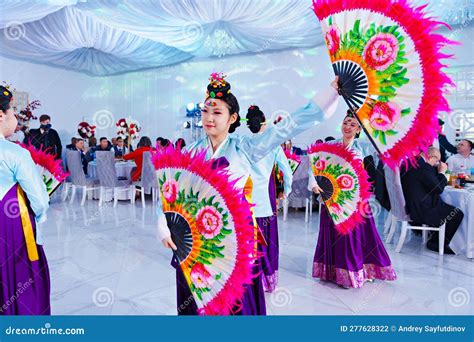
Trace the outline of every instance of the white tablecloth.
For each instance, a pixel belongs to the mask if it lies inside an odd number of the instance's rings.
[[[450,243],[449,247],[458,255],[464,255],[470,258],[474,258],[474,188],[470,187],[466,189],[457,189],[450,187],[446,187],[441,196],[444,202],[454,206],[460,208],[464,215],[464,218]]]
[[[131,170],[136,166],[135,162],[129,162],[117,161],[115,164],[115,168],[117,173],[117,177],[121,177],[131,179]],[[98,178],[97,173],[97,168],[96,163],[97,162],[93,161],[88,163],[88,176],[94,178]],[[105,193],[105,201],[111,201],[113,198],[113,189],[107,189]],[[118,200],[129,200],[130,198],[128,192],[122,191],[118,195]],[[100,195],[100,190],[98,189],[93,191],[93,198],[98,199]]]

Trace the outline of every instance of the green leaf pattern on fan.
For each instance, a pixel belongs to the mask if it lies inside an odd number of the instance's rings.
[[[233,231],[229,228],[229,214],[213,196],[207,197],[201,197],[199,192],[194,192],[192,188],[188,191],[184,189],[179,189],[179,180],[181,176],[181,172],[176,172],[173,179],[167,180],[165,172],[159,180],[160,191],[166,201],[174,207],[180,208],[195,219],[196,228],[201,233],[197,236],[200,240],[199,254],[195,258],[190,265],[191,290],[201,301],[203,293],[210,291],[212,282],[221,279],[222,273],[212,275],[206,267],[206,265],[211,265],[216,258],[226,258],[222,252],[226,248],[222,245],[222,241]]]
[[[321,176],[333,179],[338,185],[342,187],[342,185],[339,181],[341,176],[351,178],[353,182],[353,187],[350,189],[345,189],[339,188],[339,190],[335,190],[333,196],[325,203],[329,206],[332,206],[336,204],[342,209],[347,202],[354,201],[357,195],[358,189],[359,188],[358,179],[351,169],[336,162],[331,161],[331,156],[326,156],[322,159],[320,155],[312,155],[312,164],[314,176]],[[331,212],[328,214],[336,221],[341,220],[341,215],[347,217],[351,215],[344,211],[343,211],[338,214]]]
[[[332,15],[328,19],[328,26],[325,38],[332,60],[348,59],[363,65],[364,70],[368,69],[373,71],[372,75],[367,75],[369,79],[369,84],[376,84],[379,89],[379,94],[366,101],[369,121],[372,136],[380,141],[382,145],[387,145],[387,137],[399,135],[395,127],[401,118],[411,114],[410,108],[401,109],[396,102],[397,90],[411,81],[406,76],[408,70],[406,66],[408,62],[406,56],[404,38],[398,25],[383,26],[372,23],[364,29],[360,27],[360,19],[355,20],[352,29],[341,35],[339,27],[333,21]]]

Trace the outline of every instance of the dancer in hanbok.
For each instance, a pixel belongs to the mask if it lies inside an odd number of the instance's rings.
[[[243,195],[251,196],[250,175],[252,164],[258,162],[279,145],[290,137],[298,134],[324,121],[334,113],[338,98],[337,87],[337,78],[327,90],[321,93],[312,101],[292,114],[280,117],[277,123],[272,123],[262,134],[251,136],[231,135],[240,124],[239,107],[237,99],[231,92],[230,85],[224,78],[222,74],[213,73],[207,88],[207,94],[202,114],[203,127],[206,134],[205,138],[190,145],[186,150],[193,151],[200,149],[207,149],[207,159],[224,157],[229,164],[228,169],[236,181],[236,187],[241,188]],[[249,285],[239,308],[236,308],[235,314],[252,315],[266,314],[262,280],[257,268],[259,264],[257,261],[255,269],[256,275],[252,285]],[[177,266],[177,276],[178,314],[196,314],[196,307],[181,271]],[[173,243],[162,208],[158,205],[158,232],[164,246],[168,248],[176,249],[176,245]]]
[[[13,134],[17,125],[17,120],[11,107],[12,95],[9,89],[2,86],[0,90],[0,315],[50,315],[50,279],[47,261],[42,246],[37,243],[37,227],[46,220],[46,214],[49,204],[49,197],[44,184],[28,150],[5,139]]]
[[[253,194],[252,198],[254,205],[253,211],[259,228],[263,235],[265,242],[264,244],[259,244],[262,254],[260,261],[262,267],[263,275],[262,279],[265,292],[272,292],[275,290],[278,280],[279,248],[278,233],[278,227],[276,211],[276,185],[273,171],[275,163],[283,173],[284,197],[288,196],[291,191],[292,179],[292,171],[281,146],[277,146],[268,154],[263,159],[252,165],[251,174],[251,178],[253,182]],[[262,134],[265,130],[267,126],[265,116],[258,106],[253,105],[249,107],[246,117],[248,127],[253,134]]]
[[[366,281],[371,281],[375,279],[386,280],[396,280],[396,275],[388,255],[378,233],[370,208],[367,209],[365,222],[347,234],[342,234],[337,231],[325,205],[323,204],[320,215],[320,229],[313,264],[312,276],[325,281],[331,281],[345,288],[361,288]],[[334,141],[341,143],[347,148],[355,152],[361,159],[372,154],[368,147],[364,148],[357,140],[362,128],[349,111],[343,121],[341,129],[343,137]],[[308,189],[319,195],[323,191],[317,183],[310,167]]]

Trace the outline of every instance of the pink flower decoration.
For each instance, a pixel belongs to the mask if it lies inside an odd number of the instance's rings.
[[[324,170],[326,167],[326,161],[321,159],[319,159],[315,164],[316,171],[317,170],[321,171]]]
[[[211,239],[219,234],[223,225],[222,217],[218,210],[213,206],[205,206],[199,210],[196,216],[197,227],[200,233],[207,239]]]
[[[354,178],[348,175],[340,175],[336,180],[338,184],[342,191],[348,191],[354,189],[355,183]]]
[[[340,32],[339,28],[335,25],[331,25],[328,29],[325,36],[326,43],[329,50],[332,55],[335,54],[340,47]]]
[[[398,105],[392,102],[378,102],[374,104],[374,105],[369,115],[369,118],[371,126],[376,129],[384,132],[393,129],[401,117],[401,110]]]
[[[193,283],[197,288],[206,288],[210,286],[213,279],[211,274],[210,273],[203,264],[197,262],[192,268],[190,272],[190,276]]]
[[[162,192],[165,199],[168,203],[172,203],[176,201],[177,195],[178,184],[175,180],[171,180],[165,181],[162,187]]]
[[[364,50],[363,55],[366,62],[369,66],[379,71],[383,71],[387,69],[395,60],[397,56],[399,49],[398,40],[393,34],[379,33],[371,38],[368,42]]]
[[[332,203],[330,206],[331,211],[332,211],[337,215],[341,215],[343,213],[343,209],[341,207],[338,203]]]

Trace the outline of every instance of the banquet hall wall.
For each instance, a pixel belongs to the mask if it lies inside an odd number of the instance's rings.
[[[182,129],[185,119],[186,105],[191,102],[197,103],[203,100],[204,92],[209,72],[225,70],[241,105],[241,114],[245,115],[246,109],[251,104],[258,104],[269,117],[277,111],[291,111],[304,104],[330,81],[332,74],[325,47],[317,47],[310,49],[297,49],[254,55],[246,55],[197,61],[156,69],[151,69],[120,75],[104,77],[93,77],[72,71],[0,57],[1,80],[14,85],[19,90],[29,92],[30,100],[39,99],[42,105],[34,114],[49,113],[53,119],[54,128],[58,130],[64,143],[74,135],[78,123],[83,120],[93,124],[95,115],[98,127],[96,136],[115,136],[115,122],[122,117],[131,117],[139,121],[143,127],[142,135],[148,135],[153,139],[159,136],[164,136],[173,140],[181,136],[190,141],[190,130]],[[300,135],[294,140],[297,145],[304,146],[319,138],[331,135],[338,136],[338,126],[346,107],[341,101],[338,108],[338,114],[325,125]],[[457,58],[449,63],[452,65],[472,65],[472,54],[474,43],[469,38],[474,32],[472,27],[454,30],[452,38],[463,41],[463,45],[453,48]],[[445,131],[449,138],[454,137],[454,131],[448,124]],[[247,134],[248,130],[242,127],[237,132]],[[32,127],[36,127],[39,123],[33,120]]]

